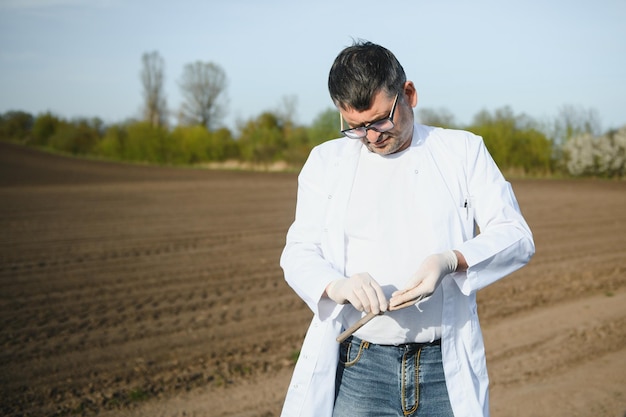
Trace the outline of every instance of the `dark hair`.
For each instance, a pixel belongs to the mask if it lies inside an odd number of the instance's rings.
[[[358,111],[363,111],[369,109],[374,95],[382,89],[391,97],[402,91],[406,79],[406,75],[403,68],[394,55],[385,48],[367,41],[355,41],[352,46],[345,48],[336,58],[329,73],[328,86],[331,98],[335,104],[343,108],[352,108]]]

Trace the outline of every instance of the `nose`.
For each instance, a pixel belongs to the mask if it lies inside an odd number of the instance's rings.
[[[373,130],[367,130],[365,140],[370,143],[376,143],[381,138],[382,134]]]

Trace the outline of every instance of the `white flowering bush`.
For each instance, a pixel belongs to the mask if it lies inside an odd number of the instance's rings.
[[[622,177],[626,176],[626,125],[616,132],[610,137],[611,145],[610,153],[607,157],[606,168],[607,173],[612,177]]]
[[[564,150],[567,160],[566,164],[568,172],[572,175],[577,176],[593,174],[594,168],[594,144],[595,138],[590,134],[583,134],[572,138],[565,143]]]
[[[568,172],[572,175],[579,176],[624,177],[626,174],[626,125],[619,130],[610,132],[601,136],[594,136],[590,134],[582,134],[569,139],[565,144],[563,149],[566,156],[566,164]]]

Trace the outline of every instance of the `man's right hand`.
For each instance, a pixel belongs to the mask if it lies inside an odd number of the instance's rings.
[[[388,307],[388,302],[379,284],[367,273],[359,273],[347,278],[339,279],[331,282],[326,288],[326,295],[338,304],[344,304],[349,303],[359,311],[372,312],[376,314],[387,311]]]

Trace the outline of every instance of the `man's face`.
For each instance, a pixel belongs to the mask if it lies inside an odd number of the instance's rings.
[[[413,116],[412,107],[416,105],[417,95],[413,83],[409,81],[405,85],[405,89],[400,93],[393,117],[394,126],[391,130],[384,132],[377,132],[373,129],[367,130],[367,135],[361,140],[370,151],[382,155],[389,155],[404,150],[410,146],[413,133]],[[394,97],[390,98],[383,90],[375,94],[369,109],[361,112],[351,109],[340,109],[341,115],[351,128],[367,126],[375,122],[389,117],[394,104]]]

